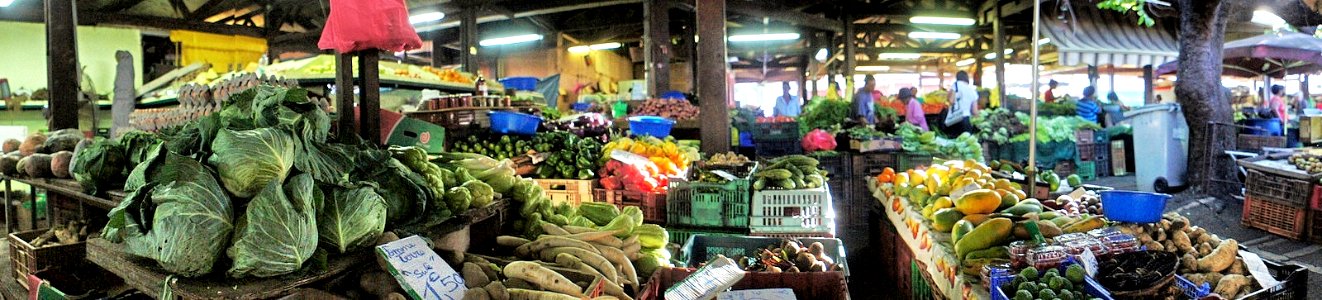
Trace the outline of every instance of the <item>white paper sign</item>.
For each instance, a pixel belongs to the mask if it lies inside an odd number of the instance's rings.
[[[466,289],[464,279],[432,250],[420,236],[415,235],[376,247],[377,254],[387,262],[388,270],[401,285],[406,292],[412,299],[431,300],[461,300]]]
[[[797,299],[792,289],[786,288],[778,288],[776,289],[737,290],[721,293],[717,298],[717,300],[793,300]]]
[[[1275,286],[1280,283],[1272,277],[1270,271],[1262,260],[1257,254],[1247,251],[1240,250],[1238,253],[1242,258],[1247,269],[1260,286],[1269,288]]]

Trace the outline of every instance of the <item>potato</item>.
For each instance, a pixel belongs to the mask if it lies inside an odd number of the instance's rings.
[[[52,159],[50,165],[52,175],[56,178],[70,178],[70,165],[73,155],[73,153],[69,151],[60,151],[51,155]]]
[[[18,155],[0,155],[0,174],[11,176],[15,176],[19,174],[18,163],[22,157]]]
[[[1249,275],[1246,266],[1244,262],[1241,258],[1236,258],[1235,262],[1231,265],[1227,271],[1228,273],[1232,274],[1245,275]]]
[[[1187,253],[1196,252],[1196,249],[1194,248],[1190,239],[1186,233],[1182,231],[1176,231],[1171,234],[1173,244],[1177,250],[1183,253]]]
[[[466,290],[463,296],[462,300],[489,300],[491,299],[487,292],[484,288],[471,288]]]
[[[44,144],[46,140],[46,136],[41,133],[35,133],[28,136],[20,145],[19,149],[18,149],[23,156],[28,156],[37,153]]]
[[[1236,274],[1222,276],[1214,289],[1214,292],[1221,295],[1238,295],[1240,291],[1250,285],[1249,277]],[[1230,298],[1234,296],[1226,296]]]
[[[359,279],[360,288],[372,295],[380,297],[384,297],[393,292],[398,283],[388,274],[382,271],[374,271],[365,274]]]
[[[1197,264],[1197,258],[1191,253],[1186,253],[1181,257],[1180,262],[1181,262],[1180,267],[1181,273],[1186,273],[1196,271],[1198,267]]]
[[[22,142],[17,139],[9,138],[11,139],[7,139],[3,142],[3,146],[0,146],[0,153],[6,153],[18,150]]]
[[[491,300],[509,300],[509,296],[506,288],[501,282],[497,281],[493,281],[484,286],[484,288]]]
[[[1213,249],[1209,243],[1205,242],[1201,243],[1197,246],[1197,252],[1199,257],[1206,256],[1210,254],[1212,250]]]
[[[794,260],[795,266],[800,270],[806,270],[810,268],[813,264],[817,262],[815,256],[807,252],[800,253]]]
[[[1160,243],[1153,241],[1149,240],[1143,244],[1149,249],[1147,250],[1156,251],[1165,251],[1165,250],[1164,246]]]
[[[51,170],[50,169],[52,157],[48,154],[37,153],[27,156],[20,160],[20,165],[24,166],[22,173],[33,178],[45,178],[51,176]]]

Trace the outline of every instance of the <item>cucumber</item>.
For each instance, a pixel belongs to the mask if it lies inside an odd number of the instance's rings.
[[[754,181],[753,186],[753,190],[761,190],[765,189],[766,185],[766,179],[764,178],[759,178]]]
[[[769,170],[760,171],[754,176],[756,177],[777,180],[781,180],[791,178],[794,174],[788,170],[782,169],[767,169]]]

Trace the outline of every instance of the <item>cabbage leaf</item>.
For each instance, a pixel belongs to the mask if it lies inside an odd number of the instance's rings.
[[[381,196],[377,194],[375,186],[370,183],[362,183],[362,185],[333,189],[332,195],[317,208],[318,233],[321,243],[342,253],[360,247],[370,245],[384,230],[387,213],[385,201]]]
[[[259,129],[237,131],[226,129],[220,130],[212,146],[213,155],[209,159],[209,163],[216,168],[226,189],[235,196],[241,198],[251,198],[272,182],[283,182],[292,166],[298,146],[293,138],[283,130],[272,128],[261,128]]]
[[[195,277],[208,274],[227,245],[233,229],[234,208],[224,190],[205,166],[191,159],[171,159],[167,157],[160,169],[170,175],[153,178],[141,187],[129,193],[121,203],[109,212],[109,219],[101,235],[111,242],[125,242],[129,253],[156,260],[165,271],[187,277]],[[166,178],[170,181],[158,181]]]
[[[277,181],[271,182],[249,202],[246,212],[237,219],[233,243],[227,251],[227,255],[234,263],[227,273],[230,277],[241,278],[249,276],[268,277],[291,273],[301,268],[303,263],[311,257],[317,246],[317,226],[315,216],[314,203],[322,200],[321,192],[315,188],[313,180],[309,174],[302,174],[293,177],[284,185]]]

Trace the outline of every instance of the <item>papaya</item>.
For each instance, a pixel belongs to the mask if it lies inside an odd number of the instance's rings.
[[[988,214],[974,214],[970,215],[966,215],[962,220],[966,220],[970,222],[973,226],[977,226],[981,224],[990,218]]]
[[[1088,216],[1081,220],[1077,221],[1065,226],[1062,231],[1065,233],[1076,233],[1085,232],[1105,226],[1105,221],[1098,217],[1094,216]]]
[[[1062,230],[1052,222],[1048,221],[1036,221],[1039,228],[1039,232],[1046,238],[1052,238],[1062,234]],[[1023,240],[1032,240],[1032,238],[1024,224],[1029,221],[1025,220],[1025,221],[1016,222],[1015,226],[1013,230],[1013,235],[1017,238]]]
[[[933,229],[939,232],[950,233],[955,223],[961,220],[965,216],[960,212],[953,208],[942,208],[936,210],[932,215],[933,225]]]
[[[1048,220],[1059,227],[1063,227],[1077,221],[1077,219],[1071,217],[1065,216],[1059,216],[1059,217]]]
[[[1001,203],[1001,196],[993,190],[985,189],[979,189],[965,193],[955,200],[954,204],[956,209],[960,210],[963,214],[983,214],[995,212]]]
[[[1039,200],[1032,198],[1028,198],[1026,199],[1020,200],[1018,204],[1025,204],[1034,205],[1040,208],[1044,206],[1043,205]]]
[[[934,202],[934,206],[938,209],[947,208],[952,208],[953,204],[950,198],[946,196],[942,196],[937,198]]]
[[[1015,194],[1006,190],[997,190],[1000,191],[1005,191],[1000,193],[1001,195],[1001,202],[999,207],[998,205],[998,210],[1005,209],[1013,206],[1019,203],[1019,197]]]
[[[1058,218],[1061,216],[1058,212],[1054,211],[1045,211],[1038,214],[1038,215],[1041,220],[1050,220]]]
[[[961,238],[974,229],[975,225],[965,217],[965,218],[955,222],[952,229],[952,241],[957,242]]]
[[[980,250],[974,251],[968,254],[965,260],[989,259],[989,258],[1000,259],[1010,259],[1010,254],[1007,247],[1003,246],[998,246]]]
[[[971,231],[955,243],[955,251],[958,258],[962,259],[971,252],[997,246],[1005,242],[1007,238],[1011,236],[1014,225],[1010,219],[1004,218],[993,218],[976,227]]]
[[[1005,209],[1000,212],[1021,216],[1030,213],[1042,213],[1042,207],[1029,204],[1018,204]]]

